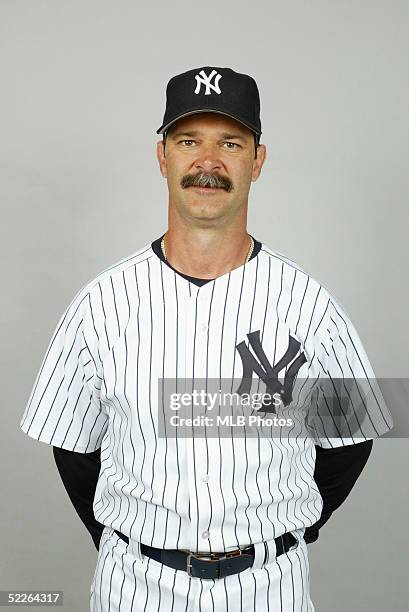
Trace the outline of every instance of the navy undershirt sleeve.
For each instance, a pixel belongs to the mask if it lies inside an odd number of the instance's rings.
[[[367,462],[373,446],[373,440],[367,440],[359,443],[335,448],[325,449],[316,445],[316,458],[314,478],[323,500],[323,508],[320,519],[313,525],[305,529],[304,538],[308,544],[317,541],[320,528],[327,522],[335,510],[345,501]]]
[[[65,488],[74,507],[81,520],[90,534],[97,549],[99,548],[99,544],[104,525],[98,522],[95,518],[93,510],[93,502],[101,465],[100,456],[100,449],[86,454],[68,450],[58,447],[53,446],[53,452],[56,465]]]

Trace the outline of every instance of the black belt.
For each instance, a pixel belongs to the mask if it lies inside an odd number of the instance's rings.
[[[252,566],[254,562],[254,544],[245,548],[219,553],[194,553],[176,549],[159,549],[140,543],[140,550],[142,554],[168,566],[178,570],[184,570],[191,576],[206,579],[214,579],[238,573]],[[297,543],[297,539],[289,532],[280,536],[275,539],[277,557],[287,551]],[[117,535],[128,544],[130,539],[127,536],[116,530],[114,530]]]

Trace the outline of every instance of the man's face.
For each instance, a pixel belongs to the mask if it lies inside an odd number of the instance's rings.
[[[170,208],[175,207],[184,218],[202,219],[206,222],[234,216],[237,211],[246,207],[251,182],[258,179],[265,156],[265,145],[259,145],[256,158],[253,132],[237,121],[218,113],[202,113],[180,119],[172,125],[168,132],[165,147],[162,141],[157,143],[157,154],[161,172],[168,182]]]

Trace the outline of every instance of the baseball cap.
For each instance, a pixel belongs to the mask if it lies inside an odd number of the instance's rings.
[[[162,125],[155,133],[164,134],[174,122],[183,117],[204,112],[214,112],[223,114],[232,118],[243,124],[256,134],[258,141],[261,134],[260,109],[260,101],[258,88],[254,79],[250,76],[226,67],[204,67],[192,69],[171,78],[168,82],[166,89],[166,107]]]

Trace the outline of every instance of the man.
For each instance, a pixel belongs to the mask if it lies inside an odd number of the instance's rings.
[[[260,141],[259,95],[255,79],[227,68],[202,67],[173,77],[167,85],[166,109],[157,147],[158,164],[169,190],[168,228],[164,235],[100,273],[79,291],[61,318],[49,346],[20,425],[25,434],[54,446],[55,459],[73,503],[92,535],[99,552],[91,589],[91,611],[120,610],[293,610],[315,610],[310,597],[307,542],[317,539],[319,529],[347,496],[369,456],[373,439],[391,429],[392,423],[361,341],[341,304],[327,290],[292,261],[246,233],[250,184],[259,178],[267,151]],[[272,392],[277,403],[241,413],[280,417],[289,427],[247,430],[242,435],[210,428],[181,430],[172,426],[165,382],[177,391],[196,391],[204,380],[206,387],[229,385],[242,398],[252,381]],[[203,410],[191,403],[188,413],[194,418]],[[357,383],[360,379],[370,383],[364,395]],[[339,391],[346,389],[347,410]]]

